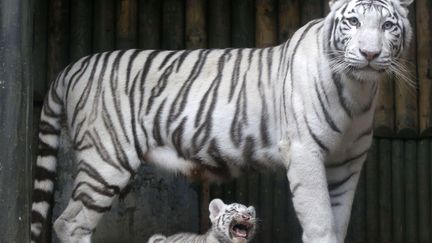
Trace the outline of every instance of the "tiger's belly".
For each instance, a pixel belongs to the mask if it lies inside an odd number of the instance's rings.
[[[221,181],[240,176],[244,172],[250,169],[256,170],[268,169],[284,165],[277,146],[264,149],[253,150],[250,143],[240,149],[224,149],[211,142],[206,148],[201,150],[196,155],[183,154],[179,154],[175,148],[168,145],[155,147],[149,150],[144,157],[145,161],[155,165],[165,170],[183,175],[193,180],[212,181]]]

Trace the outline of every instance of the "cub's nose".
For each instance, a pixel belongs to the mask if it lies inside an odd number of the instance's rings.
[[[380,55],[381,51],[372,51],[364,49],[359,49],[360,52],[362,56],[364,56],[369,62],[376,58]]]
[[[241,215],[242,219],[246,221],[248,221],[252,218],[251,217],[250,215],[242,214]]]

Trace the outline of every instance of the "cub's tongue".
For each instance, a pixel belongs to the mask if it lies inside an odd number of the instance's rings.
[[[247,231],[243,229],[236,228],[235,231],[236,236],[241,237],[245,237],[243,238],[247,237]]]

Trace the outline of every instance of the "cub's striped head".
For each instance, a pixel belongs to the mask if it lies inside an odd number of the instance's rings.
[[[330,3],[331,12],[327,20],[332,22],[328,24],[329,51],[332,63],[332,70],[335,72],[344,72],[361,81],[379,81],[385,72],[405,76],[404,67],[400,62],[400,58],[403,53],[408,47],[412,34],[411,27],[407,17],[408,13],[408,7],[414,0],[331,0]]]
[[[256,225],[255,209],[251,206],[247,207],[244,205],[235,203],[227,205],[220,199],[213,199],[210,203],[209,207],[210,215],[210,219],[212,223],[212,229],[217,237],[225,242],[241,243],[245,243],[250,241],[253,237],[255,233]]]

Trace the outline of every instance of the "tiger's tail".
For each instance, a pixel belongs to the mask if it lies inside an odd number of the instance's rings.
[[[48,212],[49,212],[53,195],[54,181],[56,176],[57,154],[59,145],[61,126],[61,119],[63,108],[63,102],[62,98],[63,88],[59,81],[62,77],[61,73],[56,81],[52,83],[50,88],[45,98],[44,104],[42,108],[41,117],[39,125],[38,142],[38,152],[36,164],[34,168],[34,181],[32,197],[31,228],[31,242],[34,243],[40,241],[41,234],[46,230]]]
[[[165,236],[158,234],[156,234],[151,237],[149,239],[147,243],[165,243],[167,238]]]

